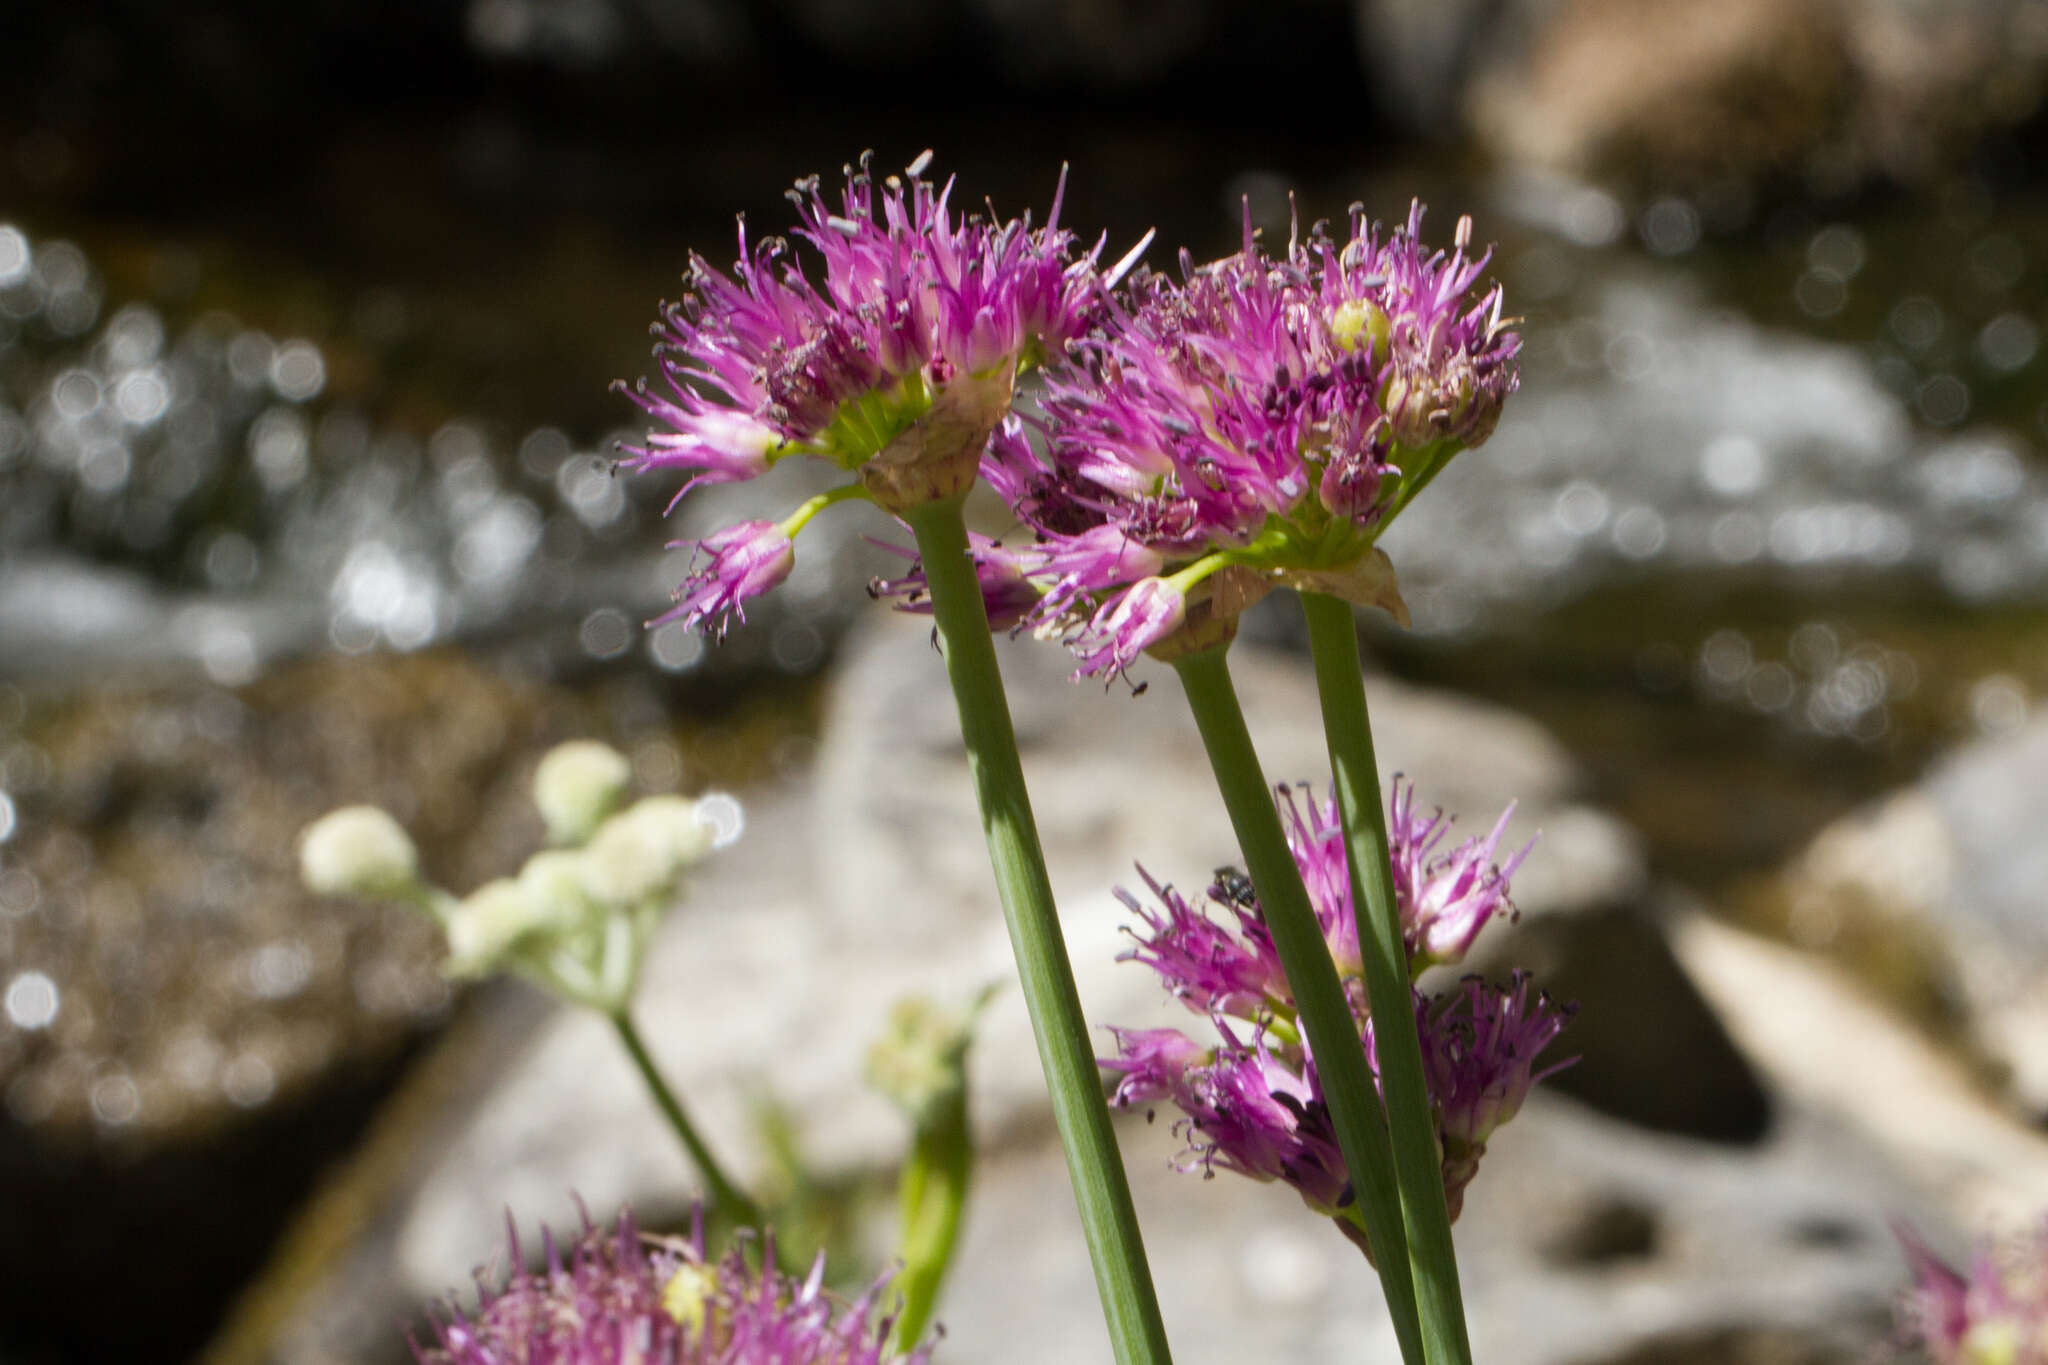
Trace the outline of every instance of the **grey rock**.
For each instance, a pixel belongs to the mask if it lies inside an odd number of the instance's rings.
[[[2023,1124],[1986,1097],[1975,1077],[1839,967],[1694,913],[1680,918],[1673,938],[1682,963],[1777,1092],[1797,1096],[1805,1107],[1859,1133],[1964,1227],[1980,1228],[2010,1221],[2016,1211],[2048,1206],[2048,1136]]]
[[[1679,1345],[1719,1336],[1799,1342],[1816,1361],[1857,1362],[1883,1338],[1902,1263],[1883,1222],[1903,1198],[1895,1173],[1864,1144],[1815,1115],[1793,1112],[1765,1147],[1741,1151],[1648,1134],[1540,1094],[1494,1142],[1456,1232],[1476,1359],[1548,1365],[1619,1359],[1676,1360]],[[1151,1129],[1127,1123],[1121,1137],[1176,1359],[1187,1362],[1331,1359],[1370,1365],[1399,1358],[1371,1272],[1356,1252],[1285,1190],[1226,1175],[1209,1181],[1168,1169],[1177,1143],[1163,1119]],[[1074,1252],[1080,1235],[1057,1152],[1044,1147],[999,1157],[986,1164],[943,1312],[950,1353],[983,1363],[1109,1359],[1086,1261]],[[1624,1237],[1602,1236],[1599,1225],[1626,1225]]]
[[[2048,1117],[2048,892],[2048,852],[2038,835],[2048,819],[2048,718],[2037,718],[2011,731],[1990,735],[1944,756],[1918,785],[1889,796],[1823,830],[1762,895],[1762,904],[1796,942],[1843,959],[1880,990],[1921,1011],[1924,1020],[1954,1029],[2003,1070],[2010,1099],[2035,1118]]]

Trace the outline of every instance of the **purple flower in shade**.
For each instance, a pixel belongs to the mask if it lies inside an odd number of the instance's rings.
[[[1295,1188],[1311,1209],[1329,1216],[1344,1218],[1353,1201],[1341,1152],[1312,1066],[1269,1048],[1261,1035],[1242,1043],[1226,1026],[1223,1046],[1208,1051],[1175,1030],[1113,1031],[1120,1054],[1101,1063],[1106,1072],[1118,1078],[1111,1102],[1126,1107],[1166,1100],[1182,1112],[1174,1127],[1189,1143],[1174,1163],[1182,1171],[1227,1169],[1263,1182],[1281,1181]]]
[[[1450,254],[1421,246],[1419,205],[1403,227],[1384,234],[1355,213],[1350,240],[1339,245],[1319,229],[1275,260],[1256,243],[1248,221],[1239,253],[1197,268],[1184,253],[1178,282],[1147,272],[1136,275],[1099,330],[1068,348],[1072,363],[1049,373],[1036,446],[1021,423],[1005,423],[991,441],[982,472],[1033,534],[1033,544],[1004,552],[1044,594],[1030,624],[1064,633],[1081,656],[1081,674],[1119,671],[1137,649],[1159,643],[1141,631],[1106,640],[1108,624],[1160,620],[1158,603],[1178,598],[1191,649],[1227,642],[1239,612],[1279,585],[1324,592],[1405,616],[1390,564],[1374,543],[1389,521],[1456,450],[1485,440],[1515,379],[1519,339],[1500,318],[1500,291],[1478,289],[1488,257],[1468,258],[1469,220],[1462,220]]]
[[[644,1237],[625,1214],[614,1231],[588,1226],[566,1254],[548,1237],[544,1269],[537,1273],[526,1271],[515,1231],[510,1238],[511,1276],[496,1292],[481,1284],[474,1312],[452,1309],[436,1327],[434,1344],[414,1350],[422,1365],[890,1365],[925,1365],[930,1347],[903,1354],[886,1346],[892,1319],[875,1311],[884,1280],[850,1305],[838,1306],[822,1289],[823,1257],[802,1282],[776,1271],[771,1238],[756,1272],[737,1248],[715,1264],[706,1259],[701,1218],[690,1239]]]
[[[679,619],[687,626],[721,637],[732,620],[745,620],[744,603],[783,582],[794,567],[794,548],[790,533],[781,522],[745,521],[730,525],[695,543],[685,582],[673,593],[676,605],[656,623]],[[691,542],[675,542],[672,549]]]
[[[1221,884],[1210,890],[1210,904],[1218,906],[1230,921],[1228,928],[1169,886],[1158,883],[1140,867],[1139,873],[1164,911],[1153,910],[1121,888],[1116,893],[1120,901],[1144,922],[1145,932],[1132,931],[1138,945],[1121,956],[1142,963],[1156,971],[1167,989],[1194,1010],[1255,1021],[1275,1001],[1285,1004],[1291,999],[1272,939],[1253,902],[1232,900]]]
[[[1498,914],[1515,915],[1508,882],[1527,855],[1534,842],[1496,862],[1494,858],[1516,806],[1510,803],[1487,836],[1466,841],[1449,850],[1437,851],[1452,821],[1439,807],[1425,818],[1417,810],[1413,785],[1394,779],[1389,809],[1389,834],[1394,884],[1413,974],[1431,966],[1461,963],[1483,927]],[[1334,808],[1328,818],[1335,824]]]
[[[1526,973],[1516,972],[1510,986],[1501,989],[1477,977],[1467,977],[1456,990],[1432,1003],[1417,995],[1419,1029],[1429,1093],[1438,1128],[1447,1200],[1453,1219],[1461,1209],[1464,1189],[1476,1174],[1489,1137],[1518,1113],[1535,1083],[1571,1064],[1567,1059],[1537,1070],[1538,1059],[1569,1023],[1576,1007],[1556,1005],[1547,995],[1534,990]]]
[[[1254,894],[1240,874],[1225,870],[1200,903],[1144,876],[1158,909],[1118,892],[1142,923],[1128,957],[1149,966],[1182,1004],[1208,1019],[1220,1042],[1207,1047],[1175,1029],[1112,1030],[1118,1052],[1100,1064],[1116,1081],[1112,1102],[1125,1107],[1168,1101],[1181,1112],[1176,1127],[1188,1144],[1176,1163],[1182,1169],[1229,1169],[1262,1180],[1283,1180],[1363,1249],[1365,1241],[1316,1070],[1299,1028],[1295,1002]],[[1534,1085],[1564,1064],[1541,1067],[1538,1061],[1572,1016],[1517,974],[1510,985],[1497,988],[1473,976],[1442,997],[1414,996],[1449,1205],[1455,1215],[1492,1134],[1516,1114]],[[1365,992],[1356,986],[1360,967],[1341,829],[1333,801],[1300,800],[1285,786],[1278,793],[1289,842],[1341,974],[1371,1062],[1374,1043]],[[1468,871],[1464,850],[1445,858],[1430,855],[1445,821],[1414,821],[1411,795],[1397,792],[1400,820],[1395,850],[1423,873],[1416,905],[1450,904],[1451,896],[1425,894],[1446,876],[1456,881]]]
[[[1097,269],[1102,242],[1085,252],[1058,222],[1065,173],[1045,227],[960,214],[952,206],[952,183],[937,188],[923,176],[928,153],[903,174],[876,181],[867,158],[850,168],[835,207],[813,176],[791,192],[799,222],[795,248],[780,236],[753,243],[741,224],[738,260],[728,275],[693,254],[684,301],[665,307],[656,329],[655,377],[627,391],[653,424],[642,443],[622,445],[623,463],[635,471],[679,469],[684,487],[750,480],[791,454],[817,456],[855,475],[858,482],[809,504],[781,524],[791,538],[824,504],[845,497],[866,497],[894,511],[965,493],[992,428],[1008,410],[1019,371],[1056,355],[1100,320],[1106,286],[1128,269],[1137,252],[1106,273]]]
[[[1980,1244],[1966,1275],[1947,1265],[1910,1230],[1902,1226],[1897,1229],[1915,1281],[1900,1302],[1899,1316],[1902,1344],[1922,1350],[1938,1365],[2048,1365],[2048,1218],[2031,1231],[1999,1245]]]
[[[1396,777],[1390,796],[1388,829],[1396,903],[1414,977],[1431,966],[1461,962],[1480,931],[1498,914],[1514,914],[1508,882],[1533,845],[1523,847],[1497,865],[1493,860],[1515,805],[1510,804],[1487,837],[1467,841],[1445,852],[1437,849],[1452,821],[1440,808],[1424,818],[1417,811],[1413,786]],[[1288,840],[1340,974],[1349,980],[1362,972],[1343,831],[1333,792],[1318,800],[1311,791],[1298,800],[1293,789],[1279,787],[1281,813]]]

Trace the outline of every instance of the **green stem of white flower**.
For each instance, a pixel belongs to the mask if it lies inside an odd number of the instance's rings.
[[[677,1093],[668,1084],[654,1062],[628,1012],[623,1007],[607,1016],[659,1109],[698,1168],[717,1208],[741,1226],[761,1227],[763,1219],[760,1208],[725,1173],[688,1116]]]

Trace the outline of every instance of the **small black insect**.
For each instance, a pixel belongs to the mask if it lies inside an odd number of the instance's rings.
[[[1244,871],[1234,867],[1226,866],[1215,869],[1213,889],[1222,901],[1247,909],[1255,908],[1257,903],[1256,891],[1250,879]]]

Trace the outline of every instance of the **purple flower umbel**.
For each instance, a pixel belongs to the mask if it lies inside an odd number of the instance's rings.
[[[421,1365],[926,1365],[930,1347],[902,1354],[887,1347],[891,1318],[875,1311],[883,1281],[849,1306],[836,1304],[822,1289],[823,1257],[800,1283],[776,1271],[772,1243],[764,1248],[758,1272],[737,1247],[715,1264],[706,1259],[701,1220],[690,1238],[649,1238],[639,1233],[628,1213],[613,1231],[587,1226],[566,1254],[548,1237],[545,1267],[537,1273],[525,1270],[515,1230],[510,1239],[511,1276],[501,1289],[481,1288],[473,1313],[452,1309],[436,1328],[434,1345],[414,1348]]]
[[[865,496],[894,511],[962,493],[971,483],[990,430],[1009,409],[1018,372],[1062,350],[1098,320],[1105,287],[1128,263],[1104,275],[1096,269],[1101,243],[1085,253],[1059,224],[1059,192],[1045,227],[960,214],[952,208],[952,183],[937,188],[923,176],[930,155],[877,183],[867,158],[850,168],[835,207],[813,176],[790,193],[797,211],[796,248],[779,236],[752,243],[741,224],[738,260],[729,275],[693,254],[684,301],[665,307],[656,329],[655,382],[641,381],[628,394],[653,422],[643,443],[622,447],[627,468],[682,470],[684,488],[752,479],[791,454],[819,457],[857,476],[857,483],[805,504],[779,525],[791,540],[828,501]],[[684,620],[711,625],[774,581],[715,554],[699,563],[678,595]]]
[[[1999,1244],[1981,1244],[1966,1275],[1945,1264],[1919,1238],[1903,1227],[1898,1230],[1916,1281],[1899,1306],[1901,1334],[1906,1345],[1924,1350],[1936,1365],[2048,1365],[2048,1218],[2031,1231]]]
[[[1145,876],[1158,909],[1119,892],[1141,922],[1129,957],[1152,968],[1175,998],[1209,1020],[1219,1042],[1207,1046],[1174,1029],[1113,1030],[1118,1053],[1100,1064],[1117,1081],[1112,1102],[1124,1106],[1172,1103],[1188,1145],[1177,1163],[1182,1169],[1228,1169],[1263,1181],[1282,1180],[1363,1248],[1363,1230],[1316,1069],[1299,1027],[1295,1003],[1256,898],[1241,874],[1225,871],[1199,903]],[[1543,1066],[1539,1060],[1572,1015],[1517,974],[1505,989],[1472,976],[1435,1000],[1416,992],[1414,999],[1449,1208],[1455,1219],[1492,1134],[1515,1115],[1535,1084],[1566,1063]],[[1501,832],[1436,855],[1446,819],[1415,820],[1412,790],[1396,786],[1394,832],[1396,865],[1406,859],[1412,877],[1397,894],[1417,974],[1434,960],[1422,946],[1455,905],[1462,948],[1506,898],[1507,880],[1520,855],[1501,868],[1489,862]],[[1279,796],[1291,847],[1352,1005],[1370,1061],[1374,1054],[1340,826],[1332,803],[1301,802],[1284,786]]]
[[[1469,220],[1462,220],[1450,253],[1423,248],[1419,205],[1403,227],[1383,234],[1357,212],[1343,244],[1318,229],[1275,260],[1255,242],[1248,220],[1241,252],[1198,268],[1183,252],[1179,281],[1143,271],[1110,307],[1104,327],[1069,348],[1075,363],[1051,370],[1043,405],[1041,453],[1018,422],[999,427],[982,472],[1032,533],[1032,543],[1006,552],[1045,595],[1030,624],[1065,633],[1081,657],[1081,674],[1117,673],[1146,649],[1171,651],[1184,625],[1189,649],[1226,641],[1239,612],[1278,585],[1318,591],[1404,614],[1390,565],[1374,543],[1384,527],[1454,453],[1486,440],[1515,381],[1519,338],[1500,317],[1500,291],[1478,288],[1488,257],[1468,258]]]

